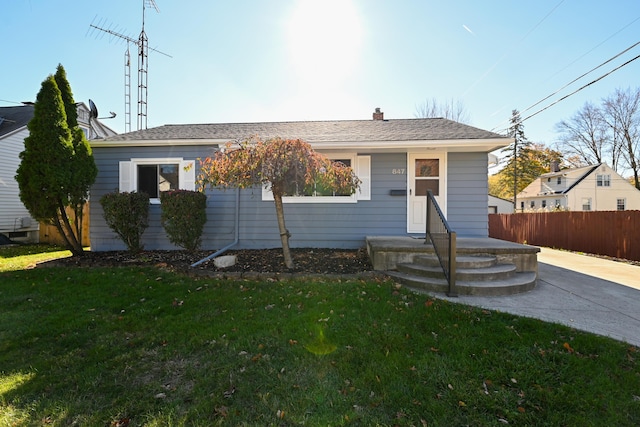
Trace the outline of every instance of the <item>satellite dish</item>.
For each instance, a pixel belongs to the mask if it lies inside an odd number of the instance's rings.
[[[95,119],[96,118],[98,117],[98,111],[96,106],[94,102],[90,99],[89,98],[90,116],[90,117]]]

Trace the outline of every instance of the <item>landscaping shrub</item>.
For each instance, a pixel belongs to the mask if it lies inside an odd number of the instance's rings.
[[[142,250],[141,237],[148,225],[149,207],[149,197],[146,193],[130,192],[114,192],[103,195],[100,201],[104,211],[103,215],[108,225],[122,240],[126,244],[129,251],[138,252]]]
[[[204,225],[207,221],[206,212],[206,195],[200,192],[185,190],[176,190],[161,193],[160,197],[161,203],[161,222],[171,242],[172,243],[185,249],[191,251],[197,250],[201,243],[201,237]]]

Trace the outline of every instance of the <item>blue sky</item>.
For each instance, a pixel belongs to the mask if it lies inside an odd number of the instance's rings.
[[[476,1],[386,0],[187,0],[183,1],[155,0],[160,12],[147,8],[145,28],[150,46],[172,57],[150,52],[148,80],[148,127],[166,124],[308,120],[370,119],[374,108],[380,107],[388,119],[416,117],[416,106],[428,99],[462,101],[470,115],[472,125],[489,130],[506,128],[512,109],[524,110],[640,40],[640,3],[636,0],[541,0],[537,1],[491,0]],[[35,99],[41,83],[61,62],[66,70],[76,101],[95,101],[102,117],[116,111],[117,118],[103,121],[117,131],[124,132],[124,41],[90,28],[93,23],[137,39],[141,29],[143,0],[4,0],[0,36],[4,43],[0,107]],[[639,87],[640,62],[636,61],[525,122],[525,133],[531,141],[552,144],[555,139],[554,124],[573,115],[587,101],[598,102],[618,88]],[[523,118],[640,54],[638,46],[601,69],[594,72],[524,114]],[[132,45],[132,130],[136,129],[137,49]]]

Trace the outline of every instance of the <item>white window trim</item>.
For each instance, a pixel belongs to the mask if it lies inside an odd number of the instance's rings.
[[[119,192],[128,192],[137,191],[137,185],[138,177],[137,175],[138,165],[179,164],[179,176],[178,180],[180,189],[195,191],[195,160],[185,160],[181,158],[133,158],[128,161],[119,161]],[[160,198],[150,198],[150,204],[160,204]]]
[[[302,204],[315,203],[357,203],[358,201],[371,200],[371,156],[367,155],[363,156],[359,156],[355,153],[322,153],[330,159],[350,159],[353,171],[361,181],[360,188],[358,188],[354,194],[347,196],[287,196],[283,197],[283,203],[298,203]],[[270,185],[265,185],[262,189],[262,201],[274,201],[273,195],[270,189]]]

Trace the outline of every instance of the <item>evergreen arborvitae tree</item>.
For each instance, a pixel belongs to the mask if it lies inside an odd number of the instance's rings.
[[[527,161],[528,155],[528,151],[531,145],[531,141],[528,141],[524,133],[524,126],[521,121],[519,110],[513,110],[508,131],[509,136],[513,137],[514,141],[510,146],[503,149],[502,151],[508,153],[507,158],[507,162],[502,172],[502,180],[507,181],[502,183],[503,186],[509,185],[512,190],[513,203],[515,208],[516,196],[531,181],[521,180],[522,172],[522,167]]]
[[[59,64],[54,77],[61,93],[67,118],[67,123],[72,135],[72,142],[74,154],[71,160],[70,167],[72,175],[68,190],[69,198],[69,204],[74,211],[75,219],[74,223],[76,236],[81,248],[82,236],[83,210],[85,204],[88,198],[90,186],[94,183],[97,175],[97,168],[93,157],[91,148],[86,138],[84,133],[78,124],[77,117],[77,106],[74,100],[71,88],[66,76],[66,72],[61,64]]]
[[[43,82],[34,107],[34,116],[28,124],[29,135],[25,140],[25,150],[20,153],[21,162],[18,168],[16,178],[19,184],[21,200],[32,216],[39,221],[54,225],[66,241],[67,245],[75,256],[83,253],[81,236],[82,216],[77,214],[77,207],[86,201],[89,188],[95,179],[97,172],[89,146],[77,124],[77,116],[76,107],[63,69],[60,65],[55,77],[50,75]],[[75,218],[69,219],[66,210],[70,206],[74,210]],[[67,113],[72,107],[74,112],[71,116],[71,128],[69,125]],[[61,92],[57,79],[62,87]]]

